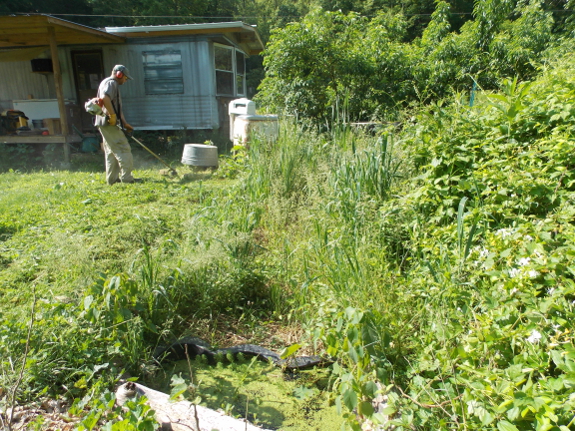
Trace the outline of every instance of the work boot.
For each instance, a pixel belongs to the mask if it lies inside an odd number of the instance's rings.
[[[133,180],[127,181],[122,181],[125,183],[130,183],[128,184],[135,183],[141,183],[144,181],[140,178],[133,178]]]

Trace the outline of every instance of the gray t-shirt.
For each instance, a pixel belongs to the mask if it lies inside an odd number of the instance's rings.
[[[121,115],[120,111],[121,107],[121,97],[119,89],[119,85],[116,80],[112,77],[108,77],[103,80],[100,84],[98,89],[97,98],[104,98],[105,94],[111,99],[113,107],[119,123],[121,122]],[[109,125],[106,117],[96,115],[94,125],[96,126],[100,126]]]

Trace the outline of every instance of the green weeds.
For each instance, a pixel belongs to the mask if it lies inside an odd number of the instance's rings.
[[[468,430],[569,430],[573,428],[575,273],[573,110],[575,95],[571,60],[564,60],[543,71],[530,85],[507,80],[501,97],[482,95],[472,109],[460,100],[441,101],[418,110],[400,129],[371,136],[343,126],[323,134],[305,125],[284,122],[278,143],[255,139],[228,162],[227,173],[200,181],[178,182],[155,178],[153,172],[142,172],[149,180],[139,186],[105,187],[102,175],[63,172],[9,173],[1,175],[0,228],[0,386],[14,387],[16,371],[25,364],[15,399],[23,403],[43,393],[74,399],[84,396],[95,385],[111,385],[125,369],[142,376],[153,346],[194,331],[216,338],[220,322],[245,322],[254,331],[264,321],[299,329],[299,349],[328,354],[334,362],[328,380],[333,400],[354,430],[376,423],[401,429]],[[27,338],[32,286],[38,298],[27,354],[23,341]],[[300,401],[314,398],[315,388],[302,384],[290,391]],[[238,405],[219,405],[243,415],[256,400],[238,397]],[[239,370],[249,377],[253,369]]]

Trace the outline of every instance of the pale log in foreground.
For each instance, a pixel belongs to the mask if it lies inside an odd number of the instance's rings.
[[[169,395],[151,389],[139,384],[132,382],[127,382],[120,386],[116,392],[116,397],[118,405],[123,405],[128,399],[138,395],[147,397],[149,406],[155,411],[155,416],[157,421],[162,424],[162,430],[185,431],[264,431],[268,431],[245,422],[199,405],[195,406],[191,403],[187,401],[182,401],[174,402],[169,400]]]

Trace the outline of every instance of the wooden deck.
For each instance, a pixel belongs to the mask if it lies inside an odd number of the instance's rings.
[[[63,152],[63,159],[64,163],[69,164],[70,160],[70,150],[67,144],[78,143],[82,142],[82,138],[77,135],[32,135],[28,136],[6,135],[0,135],[0,144],[62,144]]]
[[[40,135],[21,136],[13,135],[0,135],[0,144],[48,144],[52,143],[56,144],[73,143],[77,143],[82,142],[82,138],[77,135],[70,135],[66,136],[62,135],[46,135],[48,136]]]

